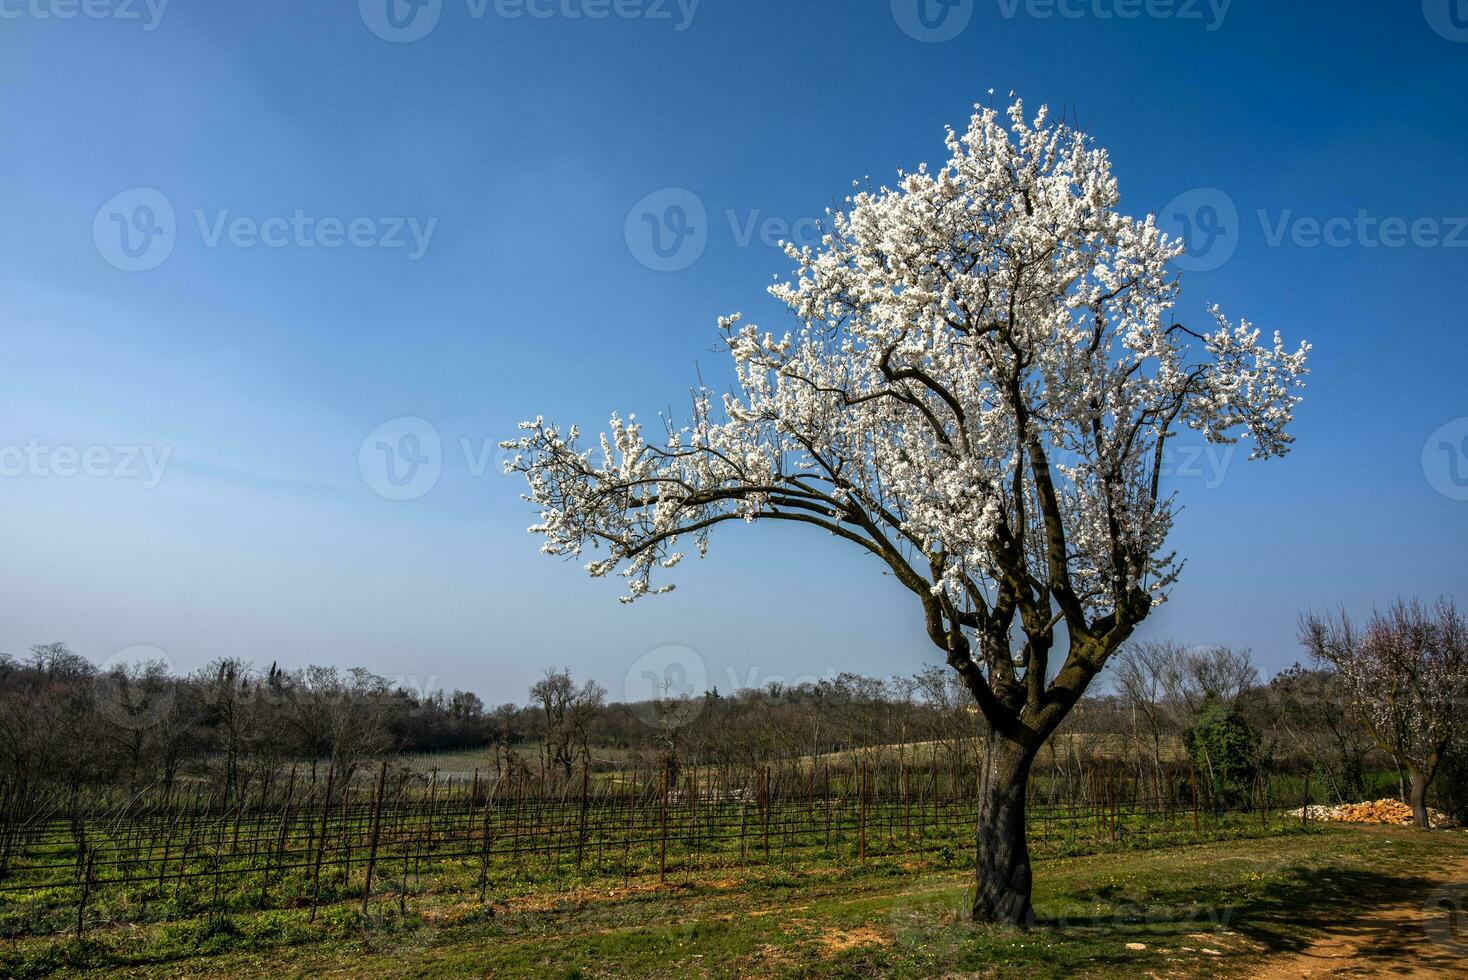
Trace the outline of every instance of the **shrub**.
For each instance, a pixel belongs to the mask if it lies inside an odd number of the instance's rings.
[[[1257,733],[1242,715],[1235,704],[1227,704],[1210,696],[1204,703],[1185,735],[1185,743],[1201,785],[1208,786],[1208,795],[1216,811],[1247,806],[1253,798],[1257,772],[1257,760],[1260,741]]]

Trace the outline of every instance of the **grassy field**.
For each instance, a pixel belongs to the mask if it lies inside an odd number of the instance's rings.
[[[1426,902],[1446,868],[1468,866],[1468,834],[1334,827],[1195,845],[1037,860],[1036,906],[1044,924],[1029,932],[969,927],[962,919],[969,874],[937,859],[895,857],[860,867],[844,862],[684,873],[660,886],[655,879],[574,884],[553,891],[529,888],[482,906],[460,894],[420,893],[405,910],[393,901],[374,902],[365,918],[352,901],[331,906],[313,923],[292,909],[93,933],[82,943],[37,939],[16,941],[0,953],[0,974],[19,976],[104,970],[111,976],[534,976],[538,977],[649,976],[932,976],[958,972],[984,976],[1130,976],[1164,969],[1169,975],[1244,975],[1300,949],[1349,918],[1391,901]]]

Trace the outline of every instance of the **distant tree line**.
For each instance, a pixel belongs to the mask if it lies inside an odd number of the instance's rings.
[[[758,765],[794,758],[901,751],[955,773],[977,772],[981,718],[952,672],[936,666],[912,676],[879,679],[848,673],[818,681],[629,704],[609,701],[604,687],[551,668],[528,691],[527,703],[488,706],[472,691],[413,692],[363,669],[257,667],[237,659],[218,659],[186,676],[173,676],[162,663],[133,664],[102,670],[60,642],[36,646],[23,659],[0,654],[0,780],[11,786],[71,788],[104,783],[137,792],[202,780],[232,796],[285,765],[307,765],[349,780],[391,755],[491,749],[486,766],[538,770],[541,778],[572,780],[581,771],[627,766]],[[1083,699],[1035,764],[1053,778],[1078,784],[1099,766],[1120,768],[1162,798],[1184,770],[1218,807],[1248,802],[1264,775],[1309,772],[1322,798],[1349,802],[1367,797],[1385,772],[1403,800],[1424,807],[1430,786],[1437,806],[1464,815],[1468,807],[1468,726],[1463,723],[1462,664],[1434,662],[1394,688],[1390,705],[1362,702],[1379,691],[1381,670],[1409,674],[1405,649],[1421,649],[1427,619],[1460,630],[1450,605],[1428,609],[1402,605],[1358,629],[1342,617],[1304,619],[1301,636],[1313,659],[1263,681],[1248,651],[1159,641],[1130,643],[1111,667],[1109,690]],[[1352,660],[1373,652],[1396,663],[1370,668]],[[1430,697],[1420,689],[1431,682],[1450,687]],[[1392,645],[1389,632],[1418,631]]]

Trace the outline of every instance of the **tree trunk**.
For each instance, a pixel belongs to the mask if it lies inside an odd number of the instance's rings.
[[[1429,783],[1429,778],[1427,774],[1414,768],[1410,772],[1410,779],[1409,802],[1413,811],[1415,827],[1430,829],[1430,822],[1426,802],[1426,796]]]
[[[1025,827],[1026,793],[1034,752],[993,732],[987,738],[981,769],[977,838],[976,886],[972,917],[974,922],[1028,926],[1034,924],[1035,918],[1031,902],[1032,874]]]

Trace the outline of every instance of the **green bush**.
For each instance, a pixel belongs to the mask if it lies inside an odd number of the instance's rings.
[[[1257,761],[1260,741],[1257,733],[1234,704],[1226,704],[1210,695],[1185,733],[1185,744],[1201,786],[1207,787],[1207,794],[1216,812],[1248,806],[1254,798],[1257,773]]]

